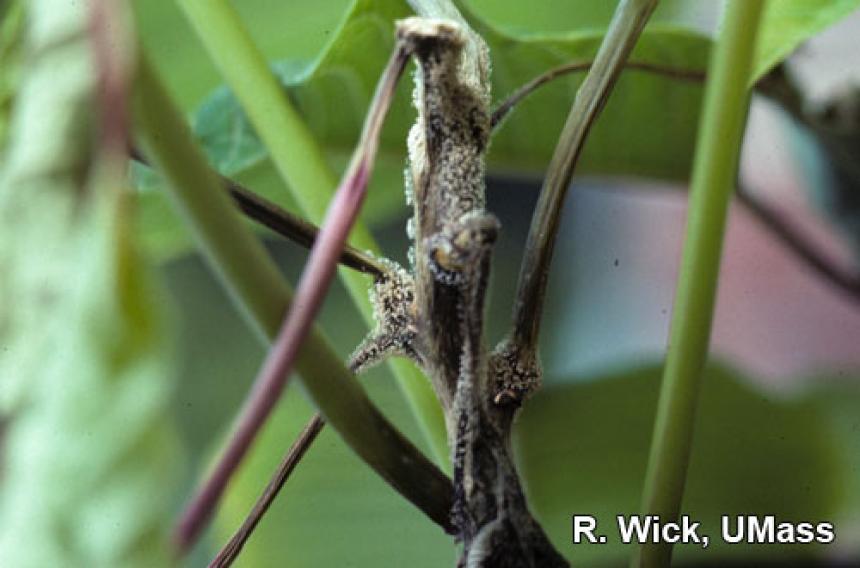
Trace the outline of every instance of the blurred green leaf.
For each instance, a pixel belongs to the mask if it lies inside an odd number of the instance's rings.
[[[15,92],[18,86],[22,61],[22,50],[24,26],[24,3],[20,0],[11,0],[0,5],[0,153],[5,145],[9,126],[8,123]]]
[[[292,59],[275,64],[274,71],[288,88],[289,96],[330,150],[328,158],[334,170],[340,171],[346,164],[358,135],[375,85],[393,44],[393,21],[410,14],[403,0],[363,0],[355,3],[318,60]],[[282,205],[291,207],[293,203],[236,100],[226,87],[219,87],[192,116],[193,127],[212,164],[222,173],[236,178],[257,192]],[[405,134],[412,119],[409,100],[410,85],[403,85],[382,135],[386,148],[397,148],[396,152],[381,155],[377,161],[363,219],[371,224],[403,209],[402,172],[405,165]],[[156,259],[164,259],[187,249],[189,241],[176,216],[169,212],[160,188],[161,181],[143,168],[135,168],[134,182],[141,192],[141,237]]]
[[[194,107],[223,81],[190,27],[175,1],[133,0],[140,40],[160,74],[171,87],[172,94],[177,102],[186,112]],[[269,0],[233,0],[233,5],[247,24],[256,44],[261,48],[269,59],[278,60],[288,57],[309,60],[317,56],[319,52],[330,40],[351,0],[276,2]]]
[[[824,405],[827,392],[811,393],[795,400],[775,399],[753,390],[726,368],[710,367],[703,385],[683,513],[702,521],[702,533],[711,536],[707,551],[696,545],[676,545],[674,558],[681,563],[804,557],[824,550],[814,545],[728,545],[719,538],[720,515],[773,515],[785,521],[835,521],[842,538],[852,540],[848,526],[838,524],[857,497],[847,493],[857,490],[851,469],[857,466],[853,453],[860,437],[857,427],[829,421],[833,400]],[[515,442],[532,505],[559,549],[578,565],[620,565],[630,556],[630,546],[622,544],[617,535],[615,515],[639,514],[640,497],[657,399],[660,368],[644,368],[593,382],[550,385],[524,408]],[[571,514],[594,514],[609,542],[604,546],[570,544]],[[856,406],[860,393],[856,388],[843,392],[839,398]]]
[[[529,10],[523,10],[522,4],[514,1],[482,0],[461,0],[456,4],[463,5],[480,14],[494,25],[514,35],[525,35],[544,32],[563,34],[573,29],[582,30],[601,30],[606,28],[618,4],[617,0],[594,2],[581,1],[561,2],[536,2],[529,6]]]
[[[753,71],[753,82],[787,57],[804,42],[853,12],[860,6],[860,0],[829,0],[823,2],[819,0],[779,0],[766,3]]]
[[[168,409],[172,385],[171,336],[165,322],[164,304],[130,238],[132,213],[127,207],[131,193],[104,176],[95,180],[93,110],[94,76],[87,28],[88,4],[49,0],[27,2],[30,58],[23,72],[11,124],[9,147],[0,171],[0,299],[0,420],[3,426],[0,490],[0,557],[4,566],[41,568],[45,566],[96,567],[170,565],[166,527],[175,496],[173,483],[180,456]]]
[[[673,79],[637,71],[628,71],[623,74],[587,141],[577,173],[596,175],[629,175],[676,180],[685,180],[689,169],[702,89],[700,84]],[[502,173],[521,172],[539,174],[548,162],[583,75],[576,73],[547,85],[521,103],[503,124],[493,140],[489,155],[489,169]],[[563,39],[532,37],[517,41],[491,31],[482,31],[492,49],[494,93],[501,98],[540,73],[572,61],[591,61],[602,39],[602,32],[571,33]],[[700,72],[705,68],[710,44],[706,38],[688,31],[666,28],[652,28],[644,32],[630,60]]]
[[[173,379],[171,336],[164,324],[163,297],[157,293],[129,239],[129,213],[114,199],[85,205],[66,237],[72,242],[62,248],[69,257],[68,270],[55,275],[63,280],[50,284],[57,294],[49,316],[58,326],[42,320],[43,333],[50,330],[51,349],[45,352],[43,342],[29,334],[19,338],[16,348],[3,354],[3,376],[24,379],[19,407],[9,416],[4,439],[4,470],[0,516],[0,557],[13,566],[39,568],[45,566],[162,566],[170,564],[167,530],[174,500],[180,455],[176,433],[168,416]],[[26,305],[47,286],[15,291],[16,301]],[[18,358],[41,360],[39,368],[24,376]],[[46,261],[37,254],[32,255],[33,263]],[[12,268],[25,273],[33,271],[19,265]],[[37,349],[36,354],[18,350]]]
[[[318,60],[311,63],[290,60],[276,63],[274,67],[290,98],[328,151],[346,153],[353,147],[378,75],[393,45],[393,20],[408,14],[402,0],[357,0],[332,42]],[[518,109],[519,120],[512,118],[494,141],[490,157],[492,167],[538,171],[548,158],[582,74],[547,87]],[[602,37],[599,30],[578,29],[563,36],[531,36],[517,40],[479,22],[478,29],[484,34],[492,50],[494,70],[494,90],[499,99],[543,71],[571,61],[590,61]],[[625,99],[615,107],[622,120],[600,129],[595,147],[619,149],[614,142],[627,141],[639,118],[647,124],[661,124],[666,129],[682,129],[674,138],[692,131],[687,118],[697,110],[699,88],[662,77],[640,77],[638,72],[614,99]],[[265,159],[265,152],[229,91],[221,87],[194,113],[194,127],[217,170],[231,176]],[[682,30],[662,29],[646,36],[636,53],[636,60],[701,71],[706,62],[708,43],[705,38]],[[646,175],[681,176],[687,169],[674,158],[664,158],[657,165],[651,157],[658,158],[653,137],[640,140],[633,150],[624,149],[621,158],[604,159],[598,151],[586,161],[586,171],[625,173],[622,168]],[[405,160],[404,136],[415,116],[408,99],[412,86],[407,85],[401,89],[383,135],[384,150]],[[656,101],[671,109],[672,113],[654,107]],[[649,110],[659,111],[658,117],[650,117]]]

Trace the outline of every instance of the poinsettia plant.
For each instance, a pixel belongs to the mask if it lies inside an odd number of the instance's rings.
[[[13,566],[231,565],[357,565],[560,566],[627,562],[640,566],[752,560],[763,549],[711,539],[710,546],[675,546],[670,542],[571,544],[572,516],[582,514],[605,527],[619,515],[656,515],[667,523],[686,513],[717,535],[721,516],[772,515],[787,523],[827,521],[837,527],[833,547],[786,538],[764,551],[776,559],[860,557],[851,544],[860,493],[855,477],[858,436],[850,406],[858,400],[856,368],[795,398],[774,398],[737,362],[708,356],[729,206],[734,197],[793,264],[844,305],[842,328],[856,333],[860,278],[852,258],[840,259],[800,230],[738,173],[751,98],[768,101],[804,142],[794,151],[817,167],[802,184],[827,201],[825,230],[856,253],[856,91],[813,102],[790,57],[799,46],[855,11],[858,1],[730,0],[723,5],[679,0],[484,5],[446,0],[360,0],[327,4],[179,0],[174,3],[34,0],[4,3],[0,55],[0,263],[0,401],[2,408],[0,559]],[[602,363],[588,377],[563,371],[579,362],[573,343],[589,332],[606,344],[599,303],[570,326],[550,282],[588,266],[567,258],[572,183],[584,177],[627,181],[645,196],[658,181],[689,189],[686,228],[665,351],[645,362]],[[718,8],[716,27],[702,22],[703,7]],[[493,193],[503,184],[517,185],[515,197]]]

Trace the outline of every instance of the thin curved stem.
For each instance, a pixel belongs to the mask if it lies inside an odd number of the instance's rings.
[[[273,502],[293,471],[324,427],[326,421],[318,412],[310,419],[283,458],[274,474],[243,523],[230,540],[221,550],[209,565],[209,568],[227,568],[235,561],[247,541]]]
[[[269,152],[272,162],[296,200],[302,214],[311,221],[321,225],[338,180],[329,167],[321,147],[288,99],[261,51],[255,44],[229,0],[177,0],[207,52],[231,89]],[[391,358],[388,363],[438,462],[448,468],[448,452],[444,419],[440,406],[429,384],[413,364],[403,359]],[[350,271],[341,271],[340,276],[355,305],[369,325],[375,325],[372,305],[367,294],[368,282],[363,276]],[[357,249],[376,253],[380,250],[366,226],[358,221],[350,234],[350,241]]]
[[[527,352],[536,350],[548,275],[563,203],[575,167],[590,129],[606,102],[641,32],[657,4],[657,0],[623,0],[618,6],[592,66],[577,94],[550,163],[532,220],[526,245],[526,250],[521,267],[514,306],[510,339],[518,348]]]
[[[276,204],[249,190],[229,178],[222,177],[222,181],[236,204],[245,215],[292,242],[309,249],[313,247],[319,234],[319,228],[298,216],[287,211]],[[390,269],[374,257],[346,244],[339,258],[339,263],[358,271],[371,275],[375,278],[380,278]]]
[[[228,177],[219,175],[223,186],[239,209],[248,217],[288,240],[310,250],[316,240],[319,230],[317,226],[286,210]],[[373,276],[375,278],[381,278],[389,268],[372,256],[346,244],[338,261],[345,266]],[[129,153],[130,157],[141,164],[151,166],[139,149],[132,147]]]
[[[301,348],[311,328],[335,273],[337,262],[349,232],[360,210],[375,157],[383,121],[392,100],[395,87],[405,67],[409,54],[402,45],[398,44],[380,80],[358,145],[348,168],[330,206],[320,233],[299,282],[294,299],[236,420],[236,426],[214,469],[187,507],[179,526],[179,534],[192,537],[199,530],[200,520],[208,517],[253,442],[274,408],[290,377]]]
[[[140,58],[134,104],[137,129],[156,168],[165,176],[169,195],[191,229],[206,258],[248,320],[267,343],[274,338],[292,296],[288,285],[260,243],[243,223],[195,144],[184,119],[175,107],[146,59]],[[443,527],[450,528],[448,515],[453,498],[451,481],[390,424],[374,405],[318,329],[313,327],[300,353],[297,367],[306,392],[340,435],[344,442],[398,491]],[[179,552],[187,550],[205,524],[212,510],[210,506],[199,509],[188,517],[177,537]]]
[[[860,303],[860,275],[850,273],[829,258],[801,235],[778,213],[759,200],[743,186],[738,186],[737,199],[753,214],[754,218],[776,237],[795,257],[808,266],[823,279],[855,301]],[[756,92],[772,100],[783,107],[789,114],[804,125],[809,126],[808,118],[802,113],[801,94],[783,66],[779,66],[756,83]],[[492,127],[498,127],[510,111],[525,98],[544,85],[567,74],[589,70],[593,61],[566,63],[539,75],[515,91],[497,107],[492,116]],[[639,62],[627,62],[625,69],[647,72],[687,81],[700,82],[706,78],[706,71],[684,69]]]
[[[226,568],[232,564],[238,556],[247,541],[285,484],[287,480],[316,439],[325,424],[325,420],[318,412],[310,419],[285,455],[269,482],[242,524],[227,543],[209,565],[211,567]],[[351,372],[355,372],[361,362],[352,356],[347,366]]]
[[[525,98],[542,86],[562,76],[573,73],[587,71],[592,67],[594,61],[579,61],[568,63],[546,71],[520,87],[499,104],[492,114],[491,121],[492,128],[498,126],[512,109]],[[691,82],[702,82],[706,76],[704,71],[680,68],[645,62],[627,61],[623,66],[625,70],[634,70]]]

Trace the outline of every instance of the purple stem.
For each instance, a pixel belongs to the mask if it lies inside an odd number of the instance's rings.
[[[357,217],[366,194],[366,189],[378,146],[378,140],[383,120],[390,106],[395,87],[408,59],[408,54],[399,44],[384,72],[376,91],[361,138],[350,165],[329,207],[288,313],[247,398],[239,415],[236,428],[213,472],[185,510],[175,532],[176,546],[181,554],[191,547],[210,518],[227,485],[277,402],[287,382],[302,344],[320,308],[325,295],[331,283],[348,235]]]
[[[99,102],[100,132],[100,148],[115,158],[117,153],[123,156],[126,150],[129,130],[127,106],[132,63],[128,52],[130,48],[123,40],[121,35],[126,23],[122,17],[122,11],[127,8],[123,3],[104,0],[95,0],[90,6],[88,29],[97,75],[96,94]]]

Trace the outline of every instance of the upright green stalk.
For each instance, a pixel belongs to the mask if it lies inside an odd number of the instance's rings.
[[[141,59],[134,101],[136,125],[152,163],[167,179],[171,198],[191,229],[209,261],[233,297],[262,335],[270,341],[276,336],[292,294],[289,287],[260,243],[243,223],[216,175],[209,169],[201,152],[196,148],[183,118],[175,108],[146,60]],[[394,428],[375,407],[318,329],[314,326],[304,342],[296,364],[304,386],[311,399],[348,445],[397,490],[443,527],[447,527],[452,495],[451,482]],[[186,540],[190,542],[203,525],[210,510],[205,510],[188,522]]]
[[[749,99],[749,80],[763,0],[730,0],[727,5],[722,28],[709,71],[693,169],[684,253],[676,295],[669,345],[644,490],[643,515],[659,515],[663,522],[676,521],[680,511],[689,459],[702,371],[706,363],[727,209],[734,188]],[[667,543],[641,545],[632,562],[633,566],[660,567],[669,565],[673,546]]]
[[[338,180],[326,164],[323,153],[310,131],[287,99],[284,92],[232,6],[227,0],[177,0],[212,58],[245,111],[256,131],[268,149],[273,162],[306,216],[317,224],[321,223]],[[448,464],[448,454],[443,415],[429,383],[410,362],[390,358],[389,363],[440,464]],[[345,269],[340,269],[340,276],[359,310],[369,324],[373,323],[372,307],[368,297],[368,283],[366,277]],[[379,248],[365,226],[358,222],[351,233],[350,244],[358,249],[378,252]]]

